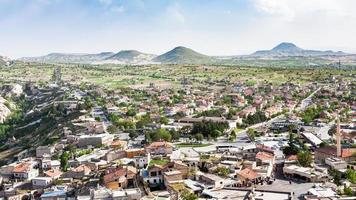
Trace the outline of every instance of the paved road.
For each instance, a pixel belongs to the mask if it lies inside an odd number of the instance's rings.
[[[305,110],[312,102],[312,98],[321,88],[320,86],[318,89],[313,92],[306,98],[302,100],[298,108],[295,109],[297,112]]]

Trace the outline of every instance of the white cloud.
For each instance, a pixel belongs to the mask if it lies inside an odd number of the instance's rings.
[[[100,3],[105,6],[109,6],[114,2],[111,0],[98,0],[99,2]]]
[[[291,21],[308,16],[339,17],[349,17],[356,18],[356,12],[353,11],[356,6],[356,1],[352,0],[252,0],[252,1],[259,12],[269,15],[277,17],[282,17],[284,20]]]
[[[166,12],[169,18],[179,23],[184,24],[185,22],[185,17],[182,12],[178,4],[173,4],[175,5],[171,5],[167,7]]]
[[[125,10],[124,6],[112,6],[110,9],[110,11],[117,13],[123,13]]]

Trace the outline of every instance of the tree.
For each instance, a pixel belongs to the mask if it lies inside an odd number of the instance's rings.
[[[255,130],[253,128],[249,128],[247,131],[247,133],[249,137],[252,141],[255,141]]]
[[[203,134],[199,133],[198,132],[195,136],[195,138],[196,140],[201,142],[202,141],[204,137]]]
[[[299,149],[297,145],[299,145],[299,141],[296,139],[295,134],[291,133],[289,133],[289,137],[288,146],[283,149],[283,153],[287,155],[294,155],[298,153],[300,148]]]
[[[107,129],[108,132],[112,134],[116,132],[118,130],[117,126],[113,125],[110,125]]]
[[[68,167],[68,162],[70,155],[70,153],[66,151],[65,152],[64,151],[60,157],[60,160],[61,168],[63,171],[67,171]]]
[[[230,135],[229,140],[232,141],[234,141],[236,138],[236,134],[234,130],[230,133]]]
[[[345,174],[347,179],[353,184],[356,184],[356,171],[351,169],[348,169]]]
[[[301,166],[305,167],[309,167],[311,165],[312,161],[312,156],[310,152],[308,151],[300,151],[297,155],[298,161]]]
[[[332,168],[328,170],[328,173],[333,177],[333,181],[336,185],[340,185],[341,184],[340,182],[342,178],[342,173],[339,171],[335,169]]]
[[[210,134],[213,139],[215,139],[217,138],[221,135],[221,131],[220,131],[216,129],[217,130],[212,130],[214,131]]]
[[[171,141],[172,136],[171,135],[166,129],[160,128],[162,129],[159,129],[155,132],[151,132],[149,135],[149,136],[152,140],[153,141],[158,141],[162,140],[167,141]]]
[[[198,198],[199,197],[195,194],[186,189],[182,191],[180,195],[180,198],[183,200],[197,200]]]
[[[226,177],[230,172],[230,170],[228,168],[224,167],[217,167],[215,171],[215,173],[219,175],[219,176],[223,176]]]
[[[218,122],[208,121],[202,120],[204,121],[194,123],[193,126],[193,127],[190,133],[194,135],[194,134],[201,133],[206,137],[210,136],[214,138],[216,138],[221,135],[221,133],[225,131],[229,126],[227,122]]]
[[[180,132],[177,131],[173,129],[173,130],[170,131],[171,137],[172,135],[172,140],[179,140],[180,136]]]
[[[161,124],[165,124],[165,125],[169,123],[169,119],[168,118],[163,116],[163,117],[160,118],[160,122]]]
[[[135,116],[137,114],[135,110],[131,108],[129,109],[128,110],[126,113],[127,116]]]
[[[353,191],[352,188],[348,187],[344,187],[344,194],[348,196],[354,196],[356,193],[356,192]]]

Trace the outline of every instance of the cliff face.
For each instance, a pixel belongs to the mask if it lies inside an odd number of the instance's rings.
[[[0,97],[0,123],[3,123],[6,119],[11,113],[11,110],[4,104],[7,102],[4,98]]]

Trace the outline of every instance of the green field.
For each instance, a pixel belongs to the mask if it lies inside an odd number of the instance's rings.
[[[244,83],[251,86],[261,83],[268,83],[274,85],[278,85],[289,82],[299,84],[306,84],[311,82],[324,80],[333,76],[354,74],[353,71],[345,70],[339,70],[324,68],[313,69],[307,68],[275,68],[253,67],[229,66],[209,66],[161,65],[139,66],[103,65],[98,66],[90,65],[66,64],[60,64],[56,65],[50,64],[22,63],[18,62],[10,67],[2,67],[0,71],[0,81],[4,83],[9,82],[24,82],[29,81],[42,84],[50,83],[53,71],[56,66],[62,66],[63,80],[68,83],[75,84],[89,83],[111,89],[124,88],[122,87],[141,88],[148,87],[150,83],[154,83],[156,87],[165,88],[176,88],[182,86],[182,81],[186,80],[190,85],[198,87],[203,86],[203,87],[210,86],[211,88],[218,87],[225,84]]]

